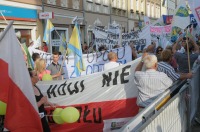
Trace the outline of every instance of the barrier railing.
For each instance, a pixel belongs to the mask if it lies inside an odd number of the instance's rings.
[[[191,122],[192,122],[196,113],[198,105],[199,93],[200,83],[199,78],[200,80],[200,69],[198,65],[193,69],[193,78],[190,80],[179,81],[174,84],[170,89],[165,92],[158,98],[146,108],[131,120],[123,127],[118,131],[128,132],[133,131],[133,132],[142,131],[146,132],[153,131],[190,131]]]

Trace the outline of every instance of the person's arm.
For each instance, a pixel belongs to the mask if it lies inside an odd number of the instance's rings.
[[[194,47],[194,51],[195,53],[199,53],[199,47],[196,43],[192,38],[189,38],[189,39],[192,43]]]
[[[137,71],[141,71],[143,66],[143,61],[144,57],[148,55],[147,53],[143,53],[142,59],[141,60],[138,64],[135,70],[135,73]]]
[[[47,98],[48,97],[44,96],[40,99],[41,100],[37,102],[37,106],[40,107],[41,105],[46,103],[47,102]]]
[[[52,75],[52,78],[55,78],[61,76],[61,72],[56,73],[58,74]]]
[[[182,80],[187,79],[191,79],[192,77],[192,73],[191,72],[189,73],[181,74],[179,79]]]
[[[180,37],[173,46],[172,49],[173,54],[176,53],[176,48],[180,41],[182,41],[182,37]]]

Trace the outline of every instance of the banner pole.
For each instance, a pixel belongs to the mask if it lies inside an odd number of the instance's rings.
[[[187,39],[186,37],[187,50],[188,62],[189,73],[190,72],[191,72],[190,59],[189,51],[188,38]],[[186,33],[187,38],[188,37],[188,29],[190,28],[188,28]]]

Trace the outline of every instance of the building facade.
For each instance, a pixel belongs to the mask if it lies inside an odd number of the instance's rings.
[[[143,21],[143,16],[148,16],[152,22],[161,17],[161,0],[36,0],[31,0],[27,1],[23,0],[14,0],[10,1],[6,0],[8,1],[0,2],[0,5],[5,5],[6,2],[8,6],[15,5],[15,3],[23,4],[23,8],[35,8],[37,15],[42,12],[53,12],[55,18],[50,19],[54,26],[56,30],[51,33],[51,40],[52,46],[51,51],[58,49],[60,43],[60,36],[63,35],[65,36],[68,42],[72,32],[74,26],[73,19],[77,16],[79,20],[79,23],[81,31],[82,43],[87,42],[87,43],[91,42],[93,38],[92,31],[95,26],[98,26],[106,29],[108,28],[108,24],[113,23],[120,25],[122,32],[129,32],[133,30],[137,30],[139,28],[139,24]],[[40,35],[43,39],[43,34],[44,28],[46,21],[45,19],[40,19],[36,17],[33,22],[25,21],[17,21],[16,26],[19,23],[26,25],[32,25],[36,28],[35,35],[31,35],[30,38],[34,40]],[[5,22],[1,18],[0,22],[5,24],[2,28],[6,26]],[[21,12],[25,15],[26,13]]]
[[[21,33],[21,37],[20,39],[21,43],[29,43],[30,39],[31,39],[35,40],[38,35],[42,33],[43,33],[43,28],[39,28],[37,27],[42,27],[42,23],[38,18],[38,11],[39,13],[42,9],[42,5],[41,1],[31,0],[10,0],[8,1],[0,1],[0,12],[3,14],[0,14],[0,31],[1,31],[6,27],[9,20],[14,20],[14,24],[13,25],[14,27],[16,32]],[[5,18],[6,20],[3,19]]]

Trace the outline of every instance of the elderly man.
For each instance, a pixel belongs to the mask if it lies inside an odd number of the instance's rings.
[[[113,52],[109,52],[111,53],[108,53],[108,58],[109,62],[105,64],[104,65],[104,71],[107,70],[112,69],[119,66],[120,65],[122,65],[116,61],[118,60],[117,55],[117,54]]]
[[[173,82],[165,73],[156,71],[157,69],[157,57],[154,55],[149,55],[146,53],[144,53],[142,57],[142,59],[137,66],[135,70],[135,74],[134,81],[139,91],[139,93],[137,99],[137,103],[140,108],[140,111],[144,108],[146,107],[162,93],[171,86]],[[146,70],[144,71],[142,71],[143,64],[145,66]]]

